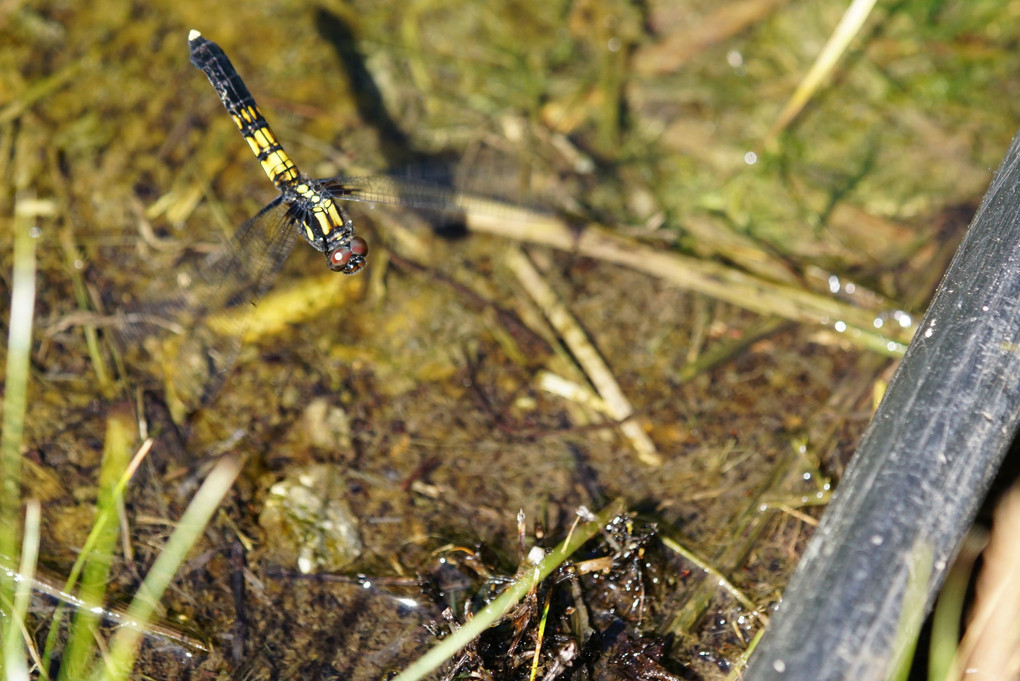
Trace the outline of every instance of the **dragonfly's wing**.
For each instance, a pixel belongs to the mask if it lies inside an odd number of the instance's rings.
[[[482,214],[511,217],[521,210],[509,202],[464,192],[425,181],[381,175],[379,176],[349,177],[343,176],[321,180],[343,200],[374,204],[399,205],[427,211],[458,215]]]
[[[177,418],[201,406],[215,395],[233,364],[254,307],[269,288],[297,238],[298,232],[285,204],[277,199],[242,226],[233,237],[211,254],[183,259],[162,277],[158,278],[137,301],[125,307],[117,333],[129,358],[140,359],[145,356],[157,359],[164,368],[168,398]]]
[[[341,177],[324,180],[330,188],[344,200],[378,204],[397,205],[429,210],[458,212],[460,209],[457,192],[444,186],[422,181],[408,180],[386,176]]]

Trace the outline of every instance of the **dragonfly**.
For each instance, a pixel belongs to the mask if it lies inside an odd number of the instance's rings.
[[[191,63],[205,73],[231,118],[260,163],[266,175],[280,192],[279,196],[246,225],[248,232],[264,228],[262,223],[270,222],[273,231],[286,232],[280,235],[269,233],[264,240],[277,252],[267,254],[267,263],[280,264],[293,244],[296,234],[300,233],[312,247],[326,254],[328,266],[332,270],[352,275],[364,268],[368,251],[368,243],[355,233],[352,220],[339,203],[340,198],[352,196],[356,191],[335,180],[318,180],[309,178],[301,172],[279,142],[241,78],[224,52],[217,44],[205,38],[195,29],[188,36]],[[273,214],[277,219],[269,221],[262,218]],[[276,210],[281,207],[287,208],[281,215]],[[238,242],[243,241],[246,235],[240,234]]]
[[[312,178],[301,172],[273,132],[243,80],[221,47],[193,29],[187,36],[191,63],[206,75],[232,120],[279,194],[212,253],[199,259],[182,260],[121,312],[125,322],[116,333],[129,355],[143,345],[145,354],[169,357],[175,376],[167,376],[168,397],[184,406],[181,416],[211,401],[235,362],[250,313],[245,311],[227,318],[232,320],[211,330],[206,322],[224,310],[244,307],[250,311],[268,291],[299,236],[325,255],[328,269],[350,275],[362,271],[367,264],[368,242],[356,233],[353,220],[340,202],[400,205],[437,212],[463,214],[471,210],[470,197],[441,186],[384,176]],[[153,351],[150,341],[173,335],[177,347]]]

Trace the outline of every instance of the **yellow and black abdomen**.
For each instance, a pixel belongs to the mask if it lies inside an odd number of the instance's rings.
[[[298,180],[299,173],[295,165],[278,141],[241,78],[224,52],[217,44],[204,38],[198,31],[192,31],[189,35],[191,62],[205,73],[237,127],[260,162],[267,176],[281,190]]]

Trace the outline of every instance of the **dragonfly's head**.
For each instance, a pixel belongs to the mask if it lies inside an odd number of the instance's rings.
[[[329,267],[332,271],[353,274],[365,267],[368,250],[368,243],[360,237],[354,236],[336,248],[328,252],[327,257]]]

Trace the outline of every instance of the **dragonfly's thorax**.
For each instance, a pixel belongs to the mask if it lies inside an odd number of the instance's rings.
[[[299,175],[296,180],[283,188],[283,201],[289,205],[305,239],[317,250],[327,252],[340,242],[348,240],[353,233],[353,225],[347,213],[341,206],[336,195],[325,183]]]

